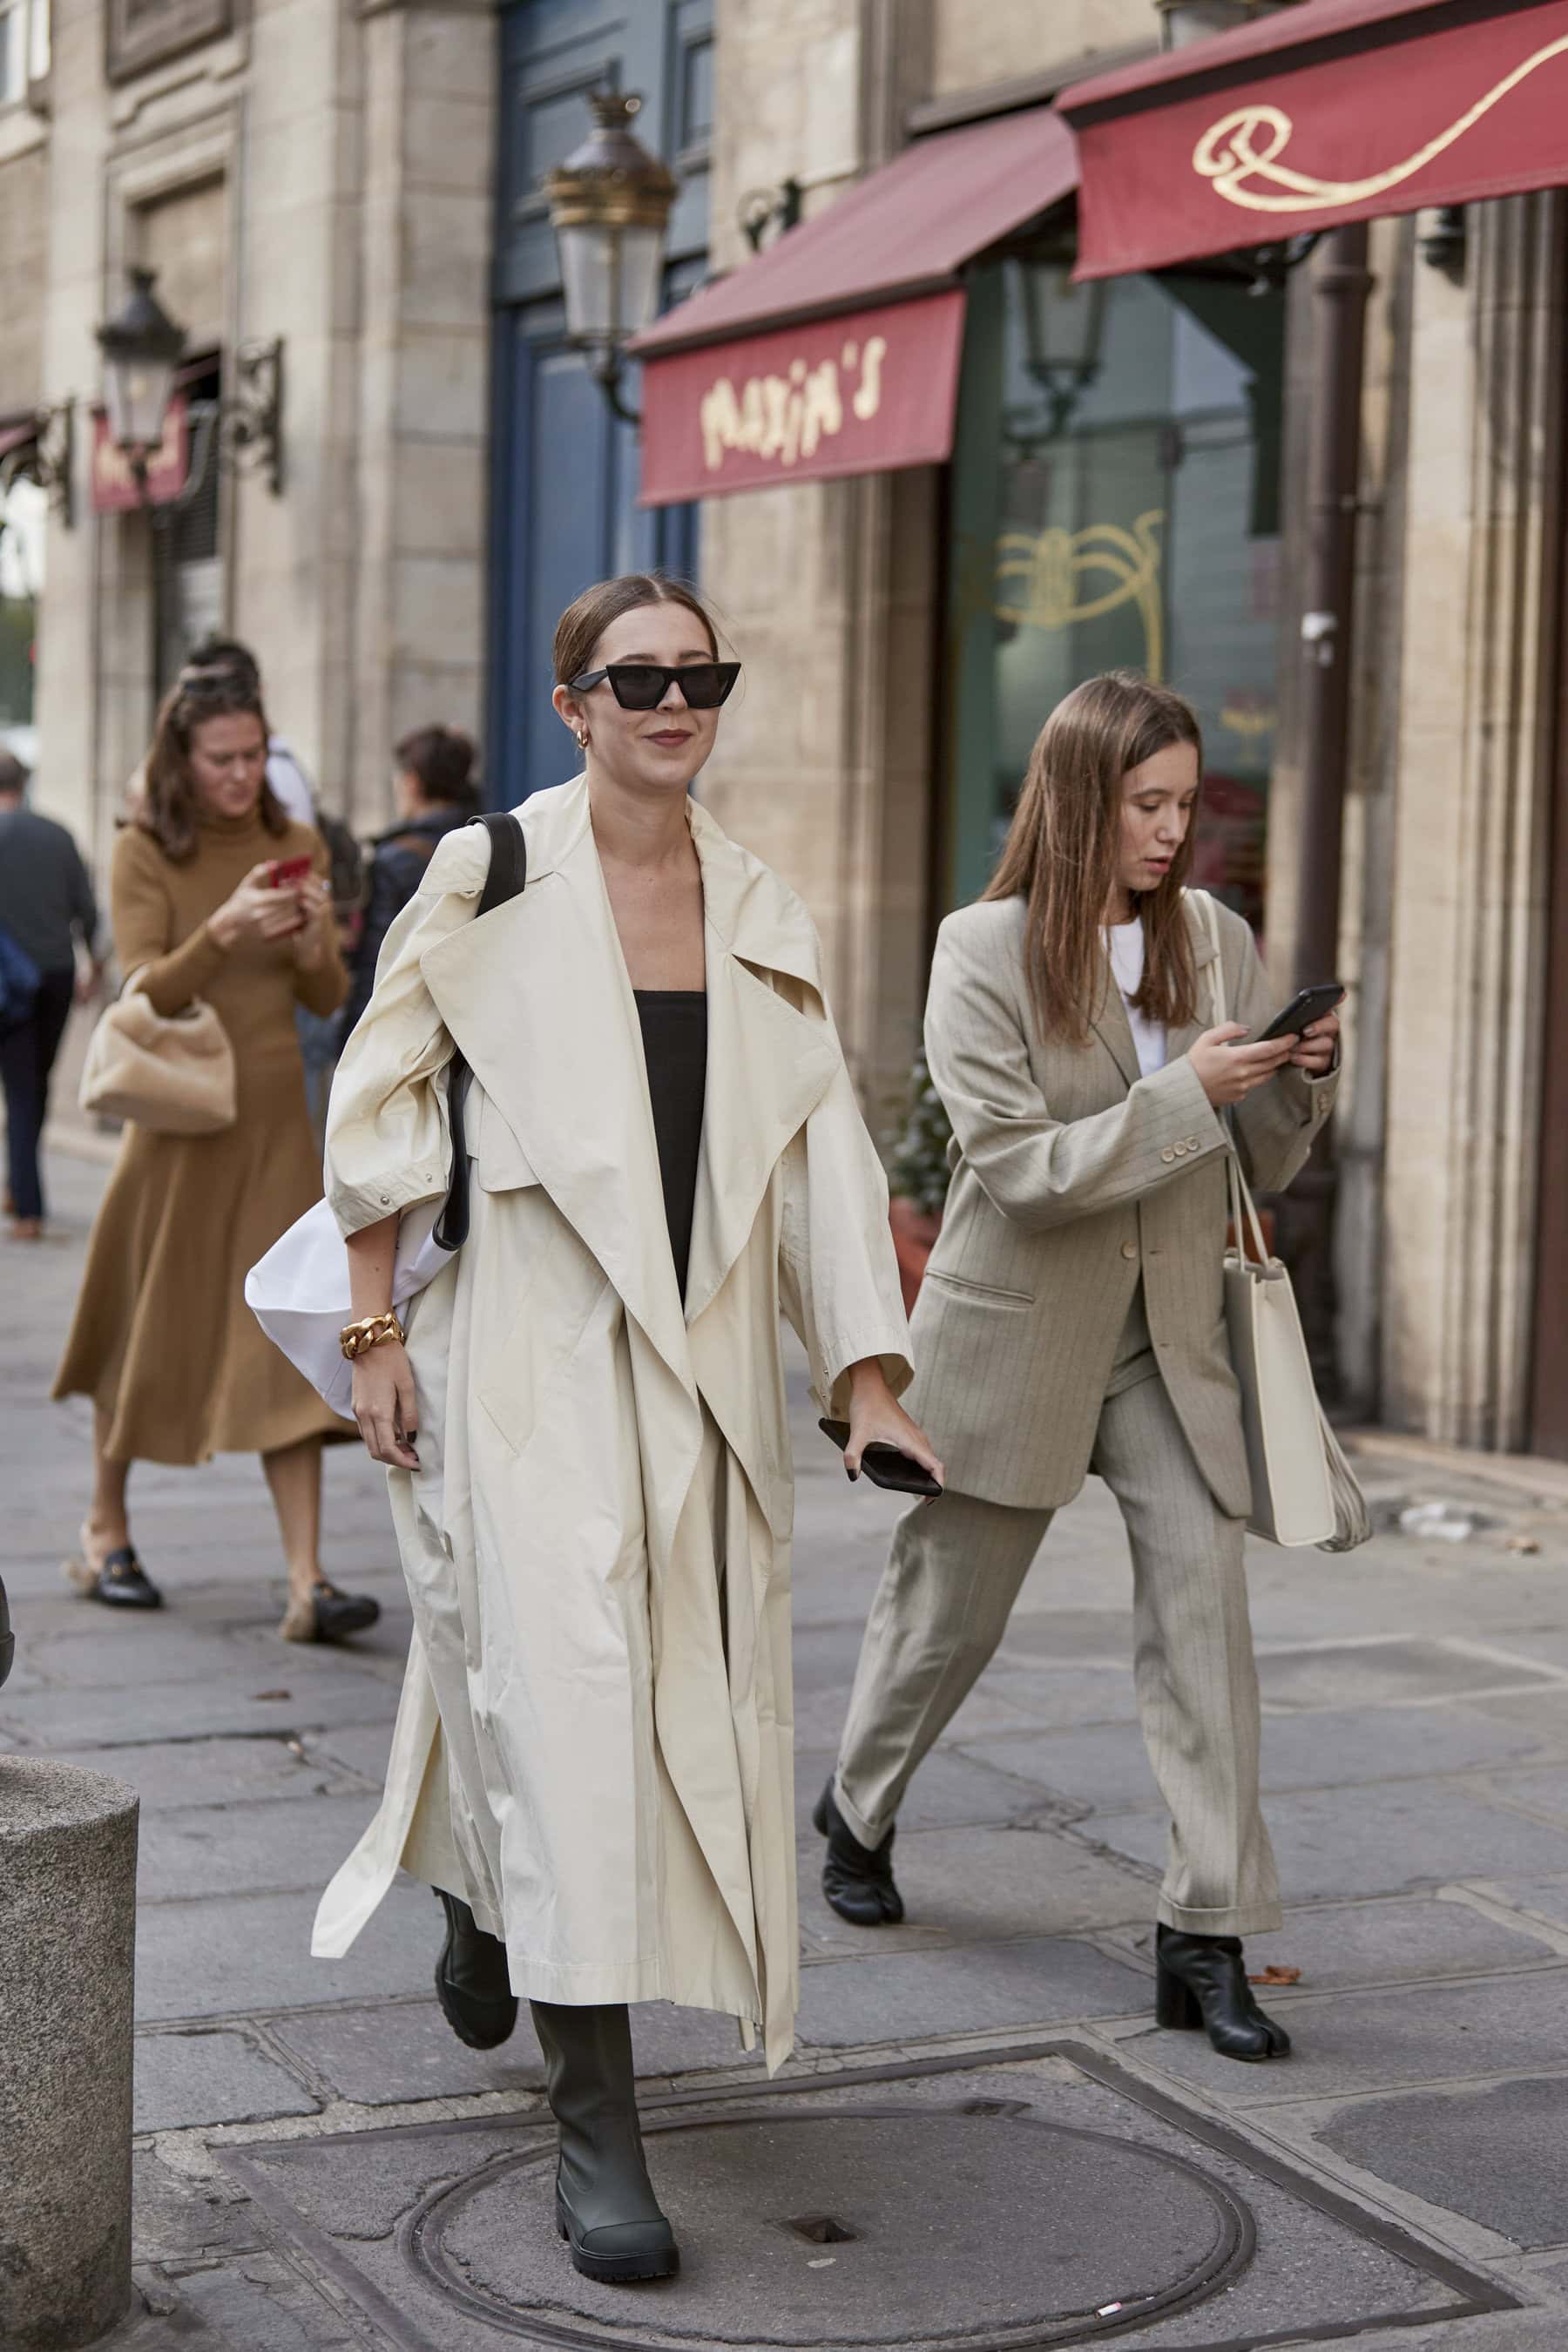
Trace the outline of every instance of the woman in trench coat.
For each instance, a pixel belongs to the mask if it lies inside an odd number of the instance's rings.
[[[605,2281],[668,2275],[679,2257],[642,2160],[626,2003],[660,1999],[734,2014],[775,2068],[791,2049],[797,1993],[789,1622],[793,1478],[779,1334],[781,1307],[806,1345],[819,1409],[850,1422],[847,1467],[879,1439],[941,1468],[895,1398],[912,1376],[881,1171],[859,1114],[825,999],[817,936],[800,900],[689,798],[738,666],[720,663],[712,625],[690,592],[654,575],[589,589],[558,625],[554,705],[581,746],[585,773],[522,804],[528,874],[522,893],[474,920],[490,853],[481,827],[449,834],[384,944],[374,997],[344,1050],[328,1119],[327,1192],[351,1249],[355,1415],[388,1480],[416,1626],[381,1811],[321,1900],[313,1950],[344,1952],[401,1866],[437,1889],[447,1915],[437,1990],[454,2030],[479,2047],[505,2039],[520,1994],[531,2000],[562,2138],[555,2216],[579,2270]],[[410,1311],[405,1346],[387,1308],[398,1213],[447,1189],[446,1068],[456,1045],[473,1069],[466,1127],[474,1164],[469,1239]]]
[[[921,1375],[910,1400],[947,1456],[948,1491],[900,1525],[867,1630],[836,1775],[816,1809],[828,1844],[823,1891],[842,1916],[870,1927],[903,1916],[891,1864],[894,1819],[910,1780],[993,1654],[1051,1517],[1095,1470],[1116,1496],[1132,1549],[1137,1696],[1151,1765],[1173,1822],[1169,1863],[1157,1909],[1157,2016],[1162,2024],[1205,2028],[1224,2055],[1253,2061],[1285,2055],[1289,2040],[1252,1998],[1240,1938],[1280,1924],[1275,1864],[1258,1803],[1259,1713],[1242,1542],[1251,1488],[1222,1304],[1228,1150],[1237,1150],[1257,1189],[1281,1191],[1304,1163],[1333,1103],[1338,1020],[1331,1013],[1299,1037],[1253,1039],[1278,1007],[1245,921],[1215,906],[1226,1023],[1215,1024],[1215,952],[1205,915],[1185,890],[1203,760],[1196,716],[1178,696],[1131,676],[1108,675],[1074,688],[1041,730],[997,872],[981,902],[950,915],[940,930],[925,1021],[928,1063],[955,1133],[952,1190],[913,1320]]]

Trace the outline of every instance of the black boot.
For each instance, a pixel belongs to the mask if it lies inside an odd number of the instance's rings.
[[[560,2129],[560,2153],[556,2183],[556,2221],[561,2235],[568,2240],[573,2265],[584,2275],[605,2284],[672,2277],[679,2268],[679,2251],[669,2223],[658,2207],[646,2167],[636,2101],[634,2063],[627,2010],[625,2005],[572,2006],[534,2000],[530,2007],[545,2061],[548,2100]]]
[[[1241,1941],[1238,1937],[1198,1936],[1173,1929],[1162,1923],[1157,1926],[1156,2021],[1163,2028],[1205,2030],[1215,2052],[1239,2061],[1258,2061],[1289,2055],[1291,2047],[1288,2032],[1267,2015],[1254,1999],[1247,1979]]]
[[[865,1927],[900,1923],[904,1916],[904,1905],[893,1878],[890,1855],[896,1830],[890,1828],[877,1848],[867,1848],[854,1836],[837,1804],[830,1780],[813,1814],[814,1827],[828,1840],[822,1874],[823,1894],[831,1909],[849,1923]]]
[[[447,1915],[447,1933],[434,1970],[436,1988],[442,2011],[456,2035],[469,2047],[484,2051],[497,2047],[510,2036],[516,2022],[518,2003],[510,1989],[505,1948],[500,1939],[479,1927],[468,1904],[438,1888],[436,1892]]]

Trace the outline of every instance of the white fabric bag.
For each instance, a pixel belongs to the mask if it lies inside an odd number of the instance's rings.
[[[1230,1354],[1241,1392],[1244,1433],[1252,1492],[1249,1530],[1284,1548],[1313,1546],[1335,1551],[1352,1549],[1371,1534],[1370,1518],[1356,1480],[1319,1402],[1290,1279],[1283,1263],[1270,1255],[1233,1139],[1227,1161],[1233,1242],[1224,1261],[1224,1293]],[[1201,899],[1212,945],[1214,1026],[1227,1020],[1215,905],[1207,893],[1191,893]]]
[[[297,1221],[247,1275],[244,1297],[264,1331],[335,1412],[352,1419],[353,1363],[342,1354],[339,1334],[353,1317],[347,1248],[329,1203],[323,1198]],[[392,1306],[398,1310],[433,1281],[456,1255],[435,1242],[433,1228],[446,1202],[444,1194],[405,1211],[399,1227],[392,1291]]]

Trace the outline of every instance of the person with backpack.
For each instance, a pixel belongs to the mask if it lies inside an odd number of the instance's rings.
[[[393,922],[416,893],[437,843],[453,828],[467,822],[479,807],[479,793],[472,777],[477,751],[470,738],[455,729],[434,723],[408,733],[395,747],[395,797],[399,821],[367,845],[367,875],[363,920],[351,962],[351,991],[340,1018],[340,1040],[346,1040],[370,1003],[381,946]]]
[[[74,1000],[96,987],[102,969],[97,960],[79,985],[77,944],[93,957],[100,919],[96,899],[77,845],[65,826],[24,805],[29,772],[13,754],[0,751],[0,1079],[5,1104],[7,1165],[5,1192],[12,1239],[39,1240],[45,1227],[39,1151],[53,1068]]]

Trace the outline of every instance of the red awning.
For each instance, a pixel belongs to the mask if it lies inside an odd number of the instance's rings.
[[[1043,107],[921,141],[758,257],[662,318],[630,347],[643,363],[642,504],[655,506],[785,481],[872,472],[944,459],[951,449],[964,305],[959,273],[971,259],[1070,194],[1077,177],[1072,138],[1052,110]]]
[[[1157,268],[1190,258],[1279,240],[1353,220],[1568,184],[1568,0],[1304,0],[1251,26],[1072,87],[1058,102],[1079,136],[1080,172],[1079,276],[1097,277]]]

